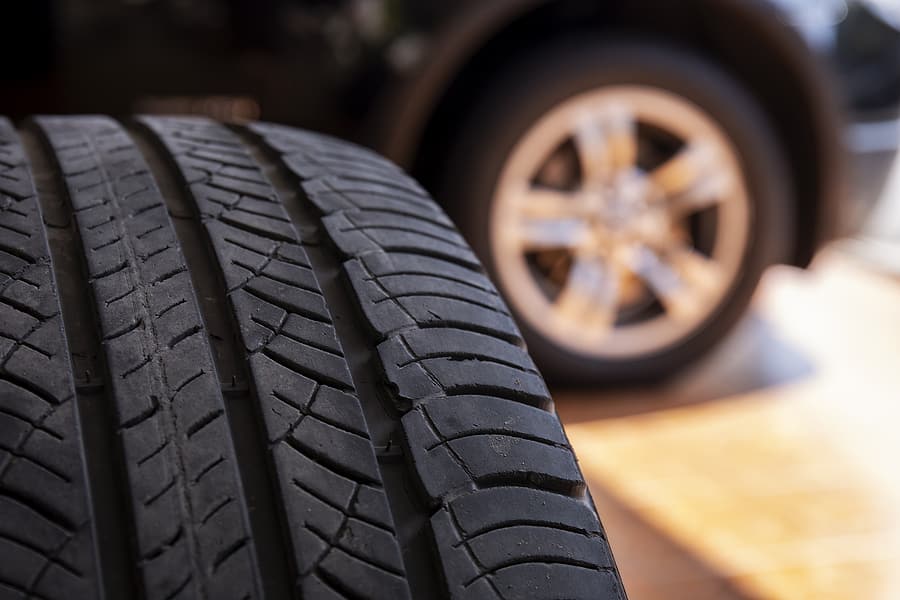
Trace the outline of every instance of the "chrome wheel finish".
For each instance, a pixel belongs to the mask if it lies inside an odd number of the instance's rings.
[[[617,86],[584,93],[558,105],[527,131],[510,154],[498,180],[490,220],[490,236],[496,272],[510,302],[534,330],[568,350],[599,358],[629,358],[657,352],[689,336],[715,311],[738,276],[749,237],[752,212],[738,154],[721,127],[698,106],[665,90],[644,86]]]

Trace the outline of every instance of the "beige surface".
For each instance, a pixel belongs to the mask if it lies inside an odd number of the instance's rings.
[[[594,392],[556,390],[557,405],[603,517],[632,600],[663,598],[825,598],[900,599],[900,391],[900,282],[870,272],[851,259],[830,251],[820,258],[811,272],[780,268],[768,273],[752,314],[720,349],[689,375],[656,389]]]

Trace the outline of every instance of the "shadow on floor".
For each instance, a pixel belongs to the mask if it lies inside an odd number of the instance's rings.
[[[803,380],[815,376],[815,367],[802,351],[780,338],[771,323],[752,312],[712,353],[686,372],[669,381],[659,384],[626,388],[569,388],[557,385],[553,390],[554,396],[565,396],[565,404],[556,406],[564,422],[571,423],[627,416],[690,405],[704,403]]]
[[[642,600],[760,600],[755,596],[739,588],[702,559],[695,555],[644,520],[638,514],[596,482],[591,481],[589,486],[605,527],[630,598]]]

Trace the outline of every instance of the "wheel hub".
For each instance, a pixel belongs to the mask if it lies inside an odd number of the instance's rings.
[[[616,250],[644,242],[664,243],[664,237],[672,231],[672,223],[669,215],[666,211],[654,206],[650,199],[655,195],[645,173],[634,171],[622,175],[612,183],[585,192],[584,209],[582,219],[590,231],[590,243],[605,255],[610,256],[614,255]]]

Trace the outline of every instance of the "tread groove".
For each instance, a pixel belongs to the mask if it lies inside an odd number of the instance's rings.
[[[197,434],[224,414],[224,410],[216,410],[206,415],[190,425],[186,430],[186,436],[190,438]]]

